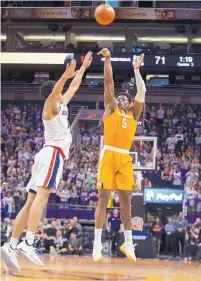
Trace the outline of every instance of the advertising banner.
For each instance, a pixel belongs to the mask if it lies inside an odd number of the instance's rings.
[[[83,19],[92,18],[92,10],[91,8],[87,9],[88,8],[83,9],[77,8],[33,8],[32,11],[32,18],[35,19]]]
[[[175,18],[175,14],[174,10],[170,10],[154,9],[143,9],[125,8],[116,8],[115,11],[115,15],[116,19],[127,19],[154,20],[174,20]]]
[[[171,204],[182,204],[184,199],[184,192],[183,190],[169,189],[160,189],[146,188],[144,191],[144,202],[146,203],[150,203]]]
[[[65,8],[33,8],[32,11],[31,17],[35,19],[49,19],[53,18],[57,19],[70,18],[72,17],[71,13],[71,9],[69,8],[63,9]]]
[[[17,7],[13,8],[7,7],[1,9],[1,13],[2,19],[49,19],[75,19],[79,20],[86,19],[90,19],[94,18],[94,14],[95,10],[93,7],[74,7],[52,8],[29,8]],[[115,19],[118,20],[140,20],[169,21],[177,19],[188,20],[201,20],[201,11],[198,9],[165,9],[143,8],[115,8]]]
[[[148,239],[148,233],[144,231],[138,231],[132,230],[132,236],[133,240],[143,240],[143,241]]]

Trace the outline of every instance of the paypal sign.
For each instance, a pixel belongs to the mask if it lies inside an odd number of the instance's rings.
[[[144,202],[147,203],[158,203],[177,204],[182,204],[184,199],[184,192],[183,190],[169,189],[158,189],[146,188],[144,191]]]

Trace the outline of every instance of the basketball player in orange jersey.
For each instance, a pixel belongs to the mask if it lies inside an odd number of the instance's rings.
[[[35,155],[34,164],[32,168],[32,176],[26,188],[28,194],[27,201],[15,219],[14,226],[12,230],[12,234],[9,242],[4,244],[1,248],[1,254],[8,267],[12,273],[20,273],[20,268],[17,259],[17,252],[23,255],[38,266],[42,266],[44,265],[38,256],[33,246],[35,236],[42,213],[48,201],[49,196],[53,189],[57,189],[60,180],[62,176],[64,160],[68,159],[70,146],[72,141],[71,131],[69,126],[68,117],[68,110],[67,105],[73,97],[75,93],[79,88],[84,74],[87,68],[91,65],[92,59],[92,52],[88,52],[80,69],[75,73],[76,61],[72,58],[70,58],[70,64],[67,62],[66,70],[58,81],[47,81],[42,84],[40,91],[45,100],[42,116],[44,127],[44,132],[45,142],[44,147]],[[65,84],[72,76],[74,78],[66,92],[62,96],[62,91]],[[24,241],[17,245],[22,232],[27,224],[27,231]]]
[[[93,260],[97,262],[102,259],[102,246],[101,241],[102,229],[106,215],[106,209],[110,195],[111,190],[117,190],[119,196],[122,222],[123,222],[124,228],[125,243],[119,248],[127,257],[130,261],[136,261],[135,250],[132,239],[131,196],[132,192],[135,188],[133,176],[132,160],[129,152],[136,131],[137,121],[143,110],[144,105],[146,88],[139,71],[144,55],[142,55],[133,62],[134,71],[136,80],[137,90],[137,94],[132,104],[130,95],[127,93],[119,93],[115,98],[112,68],[110,60],[111,55],[109,49],[104,49],[98,54],[102,54],[105,58],[104,67],[104,101],[105,111],[103,116],[104,132],[104,146],[100,154],[98,169],[97,189],[99,190],[99,199],[95,214],[95,236],[93,250]]]

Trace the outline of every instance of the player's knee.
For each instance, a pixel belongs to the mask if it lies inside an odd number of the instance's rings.
[[[29,194],[26,202],[23,208],[27,209],[28,211],[30,209],[34,201],[35,197],[32,193],[31,195]]]
[[[24,210],[25,209],[29,211],[33,203],[34,202],[30,200],[26,202],[24,206]]]
[[[106,208],[108,203],[108,198],[104,197],[106,196],[99,195],[99,199],[98,204],[100,208]]]
[[[39,203],[39,205],[46,205],[48,201],[49,196],[42,197],[44,196],[37,195],[36,197],[36,201],[40,202]]]
[[[126,206],[120,210],[120,215],[121,219],[123,222],[131,219],[131,211],[129,207],[130,206]]]
[[[40,205],[44,205],[47,204],[48,199],[50,194],[52,191],[52,190],[47,189],[43,187],[39,187],[37,190],[36,200],[35,198],[35,200],[40,202]]]

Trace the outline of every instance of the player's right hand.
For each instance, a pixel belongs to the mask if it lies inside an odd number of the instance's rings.
[[[102,55],[107,58],[110,58],[111,56],[111,51],[110,53],[109,49],[105,48],[103,49],[99,52],[98,51],[97,55]]]
[[[72,59],[70,63],[71,64],[67,63],[66,68],[66,70],[64,74],[67,79],[73,78],[77,73],[75,70],[76,68],[76,60],[74,59]]]
[[[83,66],[87,68],[90,66],[93,58],[92,56],[93,54],[90,50],[86,55],[83,62]]]
[[[140,67],[144,59],[144,54],[142,54],[138,57],[139,56],[134,56],[133,61],[133,66],[135,70],[138,70]]]

